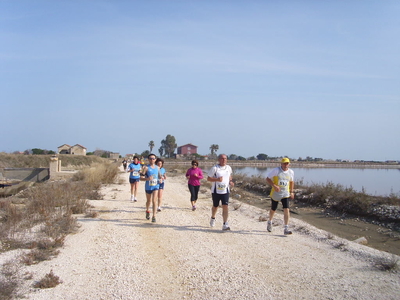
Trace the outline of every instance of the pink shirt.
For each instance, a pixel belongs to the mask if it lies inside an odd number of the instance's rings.
[[[203,178],[203,174],[202,170],[198,167],[196,168],[192,168],[188,169],[186,173],[186,177],[189,176],[190,176],[189,181],[188,179],[188,184],[195,186],[199,186],[201,185],[200,180],[201,179]],[[198,176],[197,178],[195,175],[196,173]]]

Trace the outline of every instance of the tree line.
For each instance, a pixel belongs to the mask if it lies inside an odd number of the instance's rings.
[[[175,151],[177,148],[176,138],[172,135],[168,134],[165,139],[161,141],[158,151],[160,157],[173,158],[175,157]],[[239,155],[233,154],[228,155],[228,160],[238,160],[242,161],[247,160],[275,160],[281,157],[273,157],[263,153],[261,153],[256,156],[252,156],[247,158]],[[142,152],[139,156],[147,157],[151,153],[153,153],[153,149],[155,148],[155,144],[154,140],[151,140],[148,145],[149,149]],[[211,144],[210,148],[209,146],[210,153],[208,156],[212,158],[217,158],[217,153],[219,149],[219,144]],[[198,153],[190,155],[192,157],[201,157]]]

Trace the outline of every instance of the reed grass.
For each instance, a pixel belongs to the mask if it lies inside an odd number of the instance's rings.
[[[0,168],[45,168],[49,167],[50,159],[53,155],[33,155],[15,154],[11,154],[0,152]],[[104,163],[110,160],[92,155],[87,156],[79,155],[57,155],[58,159],[62,161],[62,164],[65,168],[72,167],[74,168],[84,166],[89,166],[95,163]]]

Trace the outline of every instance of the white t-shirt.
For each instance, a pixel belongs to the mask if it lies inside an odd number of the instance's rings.
[[[279,186],[280,188],[280,192],[276,192],[273,187],[271,190],[271,194],[270,195],[272,199],[276,201],[280,201],[281,199],[290,197],[289,184],[289,182],[294,181],[294,171],[291,169],[286,170],[288,171],[283,171],[281,167],[278,167],[271,170],[267,176],[269,178],[273,181],[274,184]]]
[[[232,174],[232,170],[230,166],[228,165],[223,166],[223,167],[218,164],[212,167],[208,173],[208,177],[217,178],[223,177],[223,178],[222,182],[213,182],[211,189],[211,193],[225,194],[230,192],[229,188],[229,184],[230,178]]]

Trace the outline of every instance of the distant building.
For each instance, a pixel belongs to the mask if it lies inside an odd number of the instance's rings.
[[[87,148],[81,145],[77,144],[73,146],[71,146],[67,144],[64,144],[58,147],[58,154],[62,154],[81,155],[86,155],[87,149]]]
[[[192,144],[186,144],[177,148],[177,155],[188,155],[197,154],[197,149],[198,147]]]
[[[58,154],[70,154],[71,146],[67,144],[63,144],[63,145],[58,147]]]
[[[109,157],[111,159],[118,160],[120,156],[120,154],[118,153],[110,152]]]

